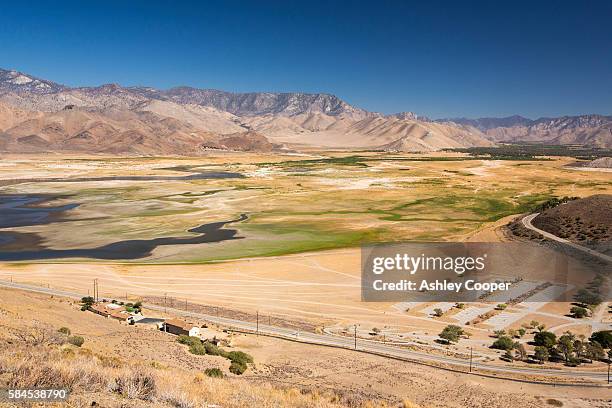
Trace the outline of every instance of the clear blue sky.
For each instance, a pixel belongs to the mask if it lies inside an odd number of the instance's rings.
[[[163,2],[130,0],[33,2],[25,0],[3,5],[0,14],[0,67],[15,69],[72,86],[97,85],[110,82],[126,85],[148,85],[163,88],[184,85],[233,91],[321,92],[334,93],[354,105],[381,112],[413,111],[436,118],[462,116],[475,117],[519,114],[532,117],[593,113],[612,114],[612,1],[495,1],[345,2],[341,1],[217,2]]]

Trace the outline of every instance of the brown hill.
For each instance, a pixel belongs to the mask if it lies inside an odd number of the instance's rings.
[[[612,117],[600,115],[582,115],[580,116],[568,116],[557,118],[542,118],[534,120],[518,117],[513,117],[497,119],[493,118],[485,118],[476,120],[462,119],[450,119],[456,123],[460,123],[475,126],[493,141],[515,142],[519,141],[534,142],[545,142],[551,144],[578,144],[600,148],[612,148]]]
[[[242,118],[245,124],[263,134],[275,142],[312,145],[336,148],[363,148],[402,151],[432,151],[449,148],[495,145],[476,129],[463,126],[438,123],[404,117],[375,115],[358,120],[346,115],[333,116],[320,113],[310,113],[291,116],[270,115],[263,117]]]
[[[612,157],[602,157],[586,163],[581,163],[580,167],[591,168],[604,168],[611,169],[612,167]]]
[[[553,208],[545,210],[533,220],[533,225],[543,230],[565,239],[580,243],[589,243],[608,242],[612,241],[612,195],[606,194],[601,194],[570,201]]]
[[[224,138],[216,134],[198,128],[190,124],[171,117],[167,117],[148,111],[136,111],[116,109],[94,110],[72,107],[55,112],[24,113],[5,106],[0,112],[0,117],[6,118],[2,123],[15,125],[4,130],[0,137],[0,150],[21,153],[56,152],[74,152],[153,155],[160,154],[199,155],[210,145],[220,149],[259,151],[271,151],[272,145],[262,136],[247,132],[236,132],[228,142],[222,142]],[[16,117],[25,119],[16,125]],[[10,114],[2,115],[3,111]]]

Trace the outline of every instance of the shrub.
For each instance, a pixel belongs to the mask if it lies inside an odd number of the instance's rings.
[[[440,317],[445,313],[439,308],[435,308],[434,311],[434,316],[439,317]]]
[[[69,336],[71,334],[71,330],[69,328],[65,327],[60,327],[62,328],[58,329],[58,332]]]
[[[507,304],[503,303],[498,304],[495,308],[497,310],[505,310],[507,308]]]
[[[238,375],[242,375],[247,369],[247,365],[236,361],[232,361],[229,368],[229,371],[234,374]]]
[[[189,346],[196,345],[201,345],[202,343],[200,339],[196,337],[185,335],[179,335],[177,339],[178,342]]]
[[[67,342],[78,347],[81,347],[85,341],[83,337],[79,336],[70,336],[69,338],[68,336]]]
[[[224,356],[226,355],[225,351],[220,348],[214,344],[209,342],[205,342],[204,345],[207,354],[215,356]]]
[[[205,370],[205,374],[209,377],[216,378],[223,378],[223,371],[218,368],[209,368]]]
[[[189,346],[189,349],[190,353],[197,355],[205,355],[206,353],[206,349],[204,345],[200,342],[201,343],[194,343]]]
[[[133,371],[130,371],[116,378],[111,386],[111,390],[127,398],[133,399],[152,400],[156,392],[156,385],[154,376],[152,374],[141,369],[137,369]]]
[[[233,351],[228,353],[227,353],[226,357],[232,361],[233,362],[242,363],[246,365],[248,363],[253,363],[254,361],[252,356],[244,352],[240,351]]]
[[[572,356],[573,357],[569,357],[566,361],[566,365],[570,367],[576,367],[580,365],[580,360]]]

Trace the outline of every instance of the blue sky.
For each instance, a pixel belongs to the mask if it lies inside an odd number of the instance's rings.
[[[256,2],[222,1],[216,2],[94,1],[30,2],[25,0],[4,5],[0,14],[0,67],[15,69],[75,87],[115,82],[124,85],[147,85],[163,88],[184,85],[233,91],[330,92],[357,106],[380,112],[412,111],[435,118],[463,116],[471,117],[523,115],[531,118],[589,113],[612,114],[612,1],[522,1],[373,2],[309,1]]]

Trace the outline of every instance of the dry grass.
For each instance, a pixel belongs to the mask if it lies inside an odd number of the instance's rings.
[[[54,331],[37,326],[15,331],[10,338],[0,340],[0,386],[19,388],[52,388],[67,389],[71,391],[71,400],[75,406],[89,405],[94,401],[103,401],[105,407],[124,407],[128,406],[193,408],[218,405],[224,407],[278,407],[331,408],[348,406],[340,396],[292,388],[282,389],[266,384],[254,384],[237,378],[221,379],[210,378],[201,373],[192,372],[125,361],[100,355],[86,348],[79,348],[61,341],[55,341]],[[348,405],[368,407],[385,407],[386,403],[368,402]],[[404,402],[403,407],[415,407],[408,402]]]

